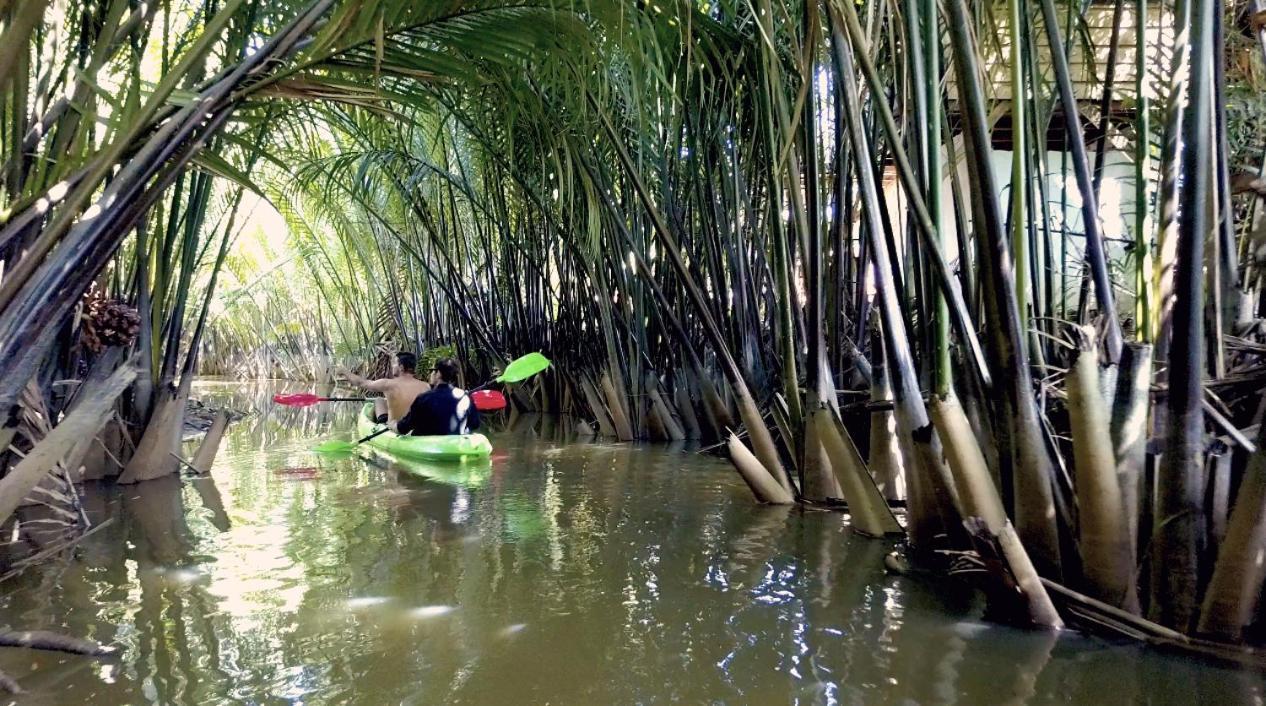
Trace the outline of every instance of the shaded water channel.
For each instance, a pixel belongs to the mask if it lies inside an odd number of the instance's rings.
[[[308,449],[319,439],[349,436],[351,406],[292,410],[267,405],[268,388],[201,383],[195,396],[258,412],[231,428],[210,479],[158,481],[124,488],[90,485],[84,492],[92,518],[114,520],[85,542],[73,560],[52,562],[0,585],[0,624],[65,631],[118,647],[115,657],[95,659],[18,650],[0,650],[0,666],[29,690],[20,703],[73,704],[355,704],[910,703],[939,704],[1056,703],[1263,703],[1262,675],[1079,636],[1021,632],[981,622],[976,602],[912,579],[885,575],[881,558],[893,545],[852,535],[840,514],[755,506],[738,476],[722,461],[663,447],[553,441],[548,427],[492,434],[496,454],[487,466],[462,469],[402,465],[369,452],[343,459],[322,458]]]

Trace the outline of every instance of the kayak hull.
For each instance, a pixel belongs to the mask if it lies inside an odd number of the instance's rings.
[[[460,461],[470,459],[484,459],[490,456],[492,449],[491,443],[483,434],[477,433],[462,435],[432,436],[408,436],[389,431],[365,442],[370,446],[401,458],[408,459],[438,461]],[[373,406],[367,404],[357,419],[357,434],[364,437],[382,430],[386,425],[373,423],[371,417]]]

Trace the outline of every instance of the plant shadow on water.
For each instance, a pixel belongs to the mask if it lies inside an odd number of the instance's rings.
[[[1075,635],[1017,631],[981,622],[976,601],[882,571],[882,558],[893,544],[853,535],[841,514],[753,505],[741,480],[722,461],[663,447],[553,441],[568,425],[536,421],[492,434],[496,451],[490,463],[464,467],[405,464],[368,452],[327,459],[309,451],[314,443],[351,428],[351,406],[290,411],[251,401],[272,389],[204,384],[198,392],[255,412],[230,430],[210,479],[87,486],[84,500],[94,521],[115,518],[68,559],[50,562],[6,582],[0,602],[0,624],[66,631],[119,647],[117,655],[102,660],[9,649],[0,654],[0,665],[29,690],[22,703],[498,703],[1098,703],[1249,703],[1264,698],[1261,676]]]

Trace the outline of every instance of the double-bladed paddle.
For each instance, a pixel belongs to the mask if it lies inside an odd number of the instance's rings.
[[[320,402],[369,402],[372,398],[360,397],[324,397],[309,393],[280,393],[273,396],[273,402],[286,406],[303,408],[314,405]],[[482,412],[489,411],[496,411],[504,408],[507,404],[505,398],[500,392],[489,390],[478,390],[471,393],[472,400],[478,410]]]
[[[359,397],[324,397],[309,393],[280,393],[273,396],[273,401],[284,406],[303,407],[314,405],[320,402],[329,402],[333,401],[342,402],[362,402],[369,401],[369,398]]]

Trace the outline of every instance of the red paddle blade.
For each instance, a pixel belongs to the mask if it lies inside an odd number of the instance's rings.
[[[310,406],[318,403],[322,399],[315,394],[305,393],[279,394],[274,395],[273,402],[287,406],[302,407]]]
[[[475,406],[479,411],[484,412],[497,411],[503,409],[507,406],[507,401],[503,394],[498,391],[492,390],[480,390],[470,394]]]

